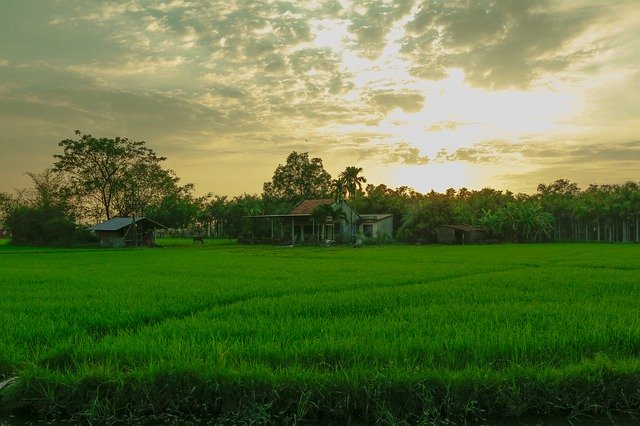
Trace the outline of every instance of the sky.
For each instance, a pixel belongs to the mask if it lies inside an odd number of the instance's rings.
[[[429,0],[314,0],[302,1],[244,0],[207,1],[165,0],[0,0],[0,192],[30,185],[25,172],[39,172],[52,165],[60,140],[74,137],[74,130],[100,137],[125,137],[146,142],[184,182],[194,183],[197,192],[224,195],[257,194],[291,151],[304,152],[319,158],[334,178],[347,166],[361,167],[369,183],[411,187],[419,191],[488,187],[534,194],[538,184],[565,178],[582,185],[640,181],[640,3],[636,0]]]

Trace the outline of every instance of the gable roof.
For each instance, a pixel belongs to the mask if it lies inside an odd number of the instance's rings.
[[[335,202],[333,199],[330,198],[326,199],[320,199],[304,200],[299,203],[293,207],[289,214],[296,215],[310,215],[314,209],[322,205],[328,205],[332,206]]]
[[[365,221],[367,221],[376,222],[385,219],[389,217],[393,217],[393,214],[388,214],[384,213],[386,214],[359,214],[360,218]]]
[[[486,232],[487,230],[486,228],[470,226],[471,225],[450,225],[446,224],[444,225],[440,225],[435,228],[442,227],[451,229],[458,230],[465,232]]]
[[[116,231],[124,228],[131,225],[133,218],[129,217],[116,217],[102,223],[94,225],[88,229],[90,230],[97,231]],[[164,228],[164,226],[144,217],[135,218],[135,224],[145,224]]]

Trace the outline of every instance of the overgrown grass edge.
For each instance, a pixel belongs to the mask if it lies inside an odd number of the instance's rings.
[[[445,373],[439,372],[419,377],[393,378],[376,377],[364,371],[356,377],[338,373],[326,377],[323,382],[303,380],[286,374],[265,376],[229,374],[206,378],[193,371],[163,371],[148,375],[114,377],[97,374],[80,378],[56,373],[22,376],[1,392],[0,401],[3,412],[34,415],[41,419],[97,422],[168,421],[174,420],[199,422],[209,420],[224,423],[296,423],[301,421],[411,423],[480,421],[493,418],[565,415],[569,418],[584,415],[599,417],[632,416],[640,410],[640,375],[636,372],[597,360],[570,369],[536,371],[532,369],[492,372],[478,370]]]

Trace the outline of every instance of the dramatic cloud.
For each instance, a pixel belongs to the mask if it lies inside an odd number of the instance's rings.
[[[407,34],[403,41],[402,51],[413,64],[412,73],[422,78],[435,79],[446,77],[448,68],[463,68],[468,81],[475,86],[491,88],[514,87],[525,88],[546,73],[559,71],[596,53],[597,47],[575,43],[581,39],[597,19],[612,19],[605,12],[604,6],[594,2],[573,7],[567,6],[568,2],[524,1],[467,1],[463,0],[442,2],[433,0],[424,2],[417,14],[407,26]]]
[[[626,179],[637,177],[637,146],[627,141],[637,140],[640,80],[640,14],[635,0],[592,1],[574,0],[473,1],[353,0],[239,0],[235,1],[135,0],[107,2],[23,0],[5,3],[0,18],[0,105],[1,191],[26,184],[24,171],[36,171],[49,165],[59,140],[72,136],[75,128],[98,136],[124,136],[149,142],[185,180],[195,182],[199,191],[227,193],[256,192],[292,149],[323,157],[327,166],[338,171],[349,164],[363,167],[370,181],[397,182],[429,191],[431,182],[445,182],[449,172],[454,186],[462,174],[479,185],[520,185],[543,172],[562,174],[562,170],[589,170]]]
[[[537,143],[513,144],[503,141],[494,141],[476,145],[470,148],[462,148],[450,153],[445,150],[440,151],[436,160],[445,161],[465,161],[475,163],[493,163],[501,161],[506,157],[513,158],[517,157],[524,160],[549,163],[564,164],[616,162],[640,162],[640,141],[634,141],[609,144],[588,145],[576,144],[560,145],[562,144]]]
[[[350,32],[355,36],[356,43],[355,44],[358,53],[367,58],[374,59],[378,57],[386,45],[386,38],[393,24],[400,19],[409,13],[413,4],[413,0],[396,0],[392,1],[374,0],[357,0],[352,2],[351,9],[348,16],[351,23],[349,27]]]

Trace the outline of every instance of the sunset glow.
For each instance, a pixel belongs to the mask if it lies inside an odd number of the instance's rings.
[[[24,172],[47,168],[60,140],[71,136],[75,129],[98,136],[122,136],[147,141],[186,182],[194,182],[197,191],[222,194],[259,193],[275,168],[293,150],[323,158],[326,169],[334,175],[349,165],[360,166],[369,182],[411,186],[420,191],[490,187],[532,193],[538,184],[565,177],[583,184],[637,180],[640,161],[639,115],[640,11],[635,0],[534,2],[355,1],[230,2],[130,0],[112,3],[20,1],[4,5],[0,23],[0,97],[1,153],[0,190],[12,190],[29,182]]]

